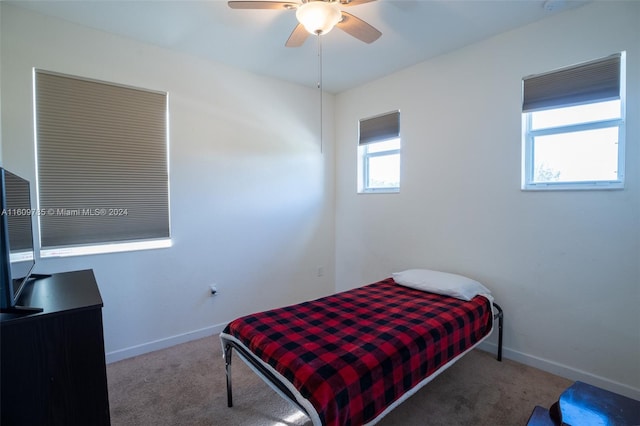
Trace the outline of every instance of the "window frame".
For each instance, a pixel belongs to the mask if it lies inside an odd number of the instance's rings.
[[[624,189],[624,165],[625,152],[624,145],[625,130],[624,109],[621,101],[621,118],[589,122],[531,130],[532,113],[523,113],[523,135],[524,145],[522,186],[522,190],[581,190],[604,189]],[[582,131],[593,130],[618,127],[618,147],[617,158],[618,168],[617,172],[618,180],[561,181],[557,182],[534,182],[534,172],[535,154],[534,139],[540,136],[557,135]]]
[[[561,125],[536,129],[532,129],[532,114],[541,110],[522,111],[522,165],[521,190],[526,191],[567,190],[609,190],[624,189],[625,174],[626,98],[626,69],[625,52],[620,52],[620,85],[619,89],[620,113],[618,118],[609,118]],[[584,131],[618,127],[617,172],[618,179],[608,180],[563,181],[553,182],[534,182],[535,146],[534,139],[539,136],[558,135]],[[560,109],[571,106],[595,104],[610,100],[611,99],[595,99],[577,104],[571,103],[546,108],[546,110]]]
[[[400,137],[382,140],[366,144],[361,146],[362,151],[360,155],[362,166],[362,171],[361,175],[363,179],[359,193],[396,193],[400,191],[400,185],[391,187],[372,187],[368,186],[370,175],[370,159],[373,158],[385,157],[393,155],[399,155],[399,161],[401,161],[401,141]],[[372,153],[368,152],[370,147],[378,143],[388,142],[397,139],[400,146],[399,148],[373,152]]]
[[[76,256],[172,247],[170,203],[169,93],[165,92],[33,68],[33,101],[37,212],[45,212],[37,217],[40,258]],[[56,238],[51,232],[59,232],[57,222],[52,222],[47,235],[49,243],[43,242],[43,222],[50,217],[63,216],[74,222],[62,226],[95,226],[99,232],[93,236],[69,238],[67,242]],[[73,152],[67,155],[70,174],[62,181],[75,195],[71,198],[63,194],[59,204],[51,185],[62,175],[50,172],[60,166],[61,155],[55,152]],[[78,115],[83,119],[71,118],[63,128],[53,122],[50,111],[75,112],[81,104],[87,110],[97,99],[101,100],[90,116]],[[103,172],[108,170],[110,178],[106,180],[82,162],[82,158],[73,151],[64,151],[82,142],[83,148],[97,142],[94,149],[83,149],[83,156],[92,155],[93,165],[104,164]],[[104,132],[104,125],[127,114],[127,123],[132,124],[135,116],[131,108],[136,108],[135,113],[143,114],[139,123],[122,133]],[[151,227],[140,232],[126,235],[121,232],[109,233],[116,228],[136,229],[137,224],[150,214],[157,214],[157,221],[151,223]],[[154,190],[144,194],[153,197],[139,200],[134,196],[150,184],[155,185]],[[42,181],[44,174],[41,169],[43,165],[49,169],[46,174],[52,181]],[[153,203],[153,207],[139,209],[142,201]],[[80,187],[88,188],[92,185],[92,190],[103,189],[89,194],[85,188],[75,193]],[[87,176],[82,185],[73,184],[79,177]],[[126,187],[125,191],[113,196],[115,187],[121,190]],[[131,151],[121,150],[125,144],[131,144]],[[49,153],[42,156],[42,142]],[[48,192],[47,200],[43,200],[43,187]],[[85,169],[90,174],[79,176],[78,172]],[[40,98],[40,90],[48,91],[44,98]],[[126,220],[116,226],[112,220]],[[55,79],[68,81],[59,86]],[[104,156],[100,154],[108,147],[110,152]],[[118,200],[122,205],[106,204]],[[143,174],[134,168],[142,165]],[[83,126],[87,121],[96,128]],[[120,131],[125,123],[117,122]],[[119,144],[107,145],[112,140]]]
[[[387,112],[359,120],[358,135],[357,160],[357,194],[378,193],[398,193],[400,190],[402,153],[401,152],[402,143],[400,131],[400,109]],[[390,187],[375,187],[369,186],[371,174],[371,168],[370,163],[372,159],[387,157],[392,155],[397,155],[400,163],[400,168],[398,172],[398,185]],[[374,146],[381,143],[387,143],[391,141],[397,141],[397,148],[381,150],[376,150],[376,152],[370,152],[370,145]]]

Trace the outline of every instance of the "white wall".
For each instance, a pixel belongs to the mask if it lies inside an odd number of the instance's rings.
[[[336,96],[336,277],[338,291],[387,277],[394,271],[412,267],[423,267],[465,274],[489,285],[505,312],[505,348],[508,357],[640,398],[640,123],[640,2],[596,2],[444,55]],[[521,80],[524,76],[604,56],[623,50],[628,54],[626,187],[623,191],[524,192],[520,190],[521,162]],[[401,109],[402,163],[402,186],[400,194],[356,194],[356,148],[358,119],[394,109]]]
[[[263,77],[36,14],[11,5],[2,4],[2,48],[1,65],[3,166],[33,180],[35,174],[32,105],[32,67],[169,92],[170,104],[170,186],[173,247],[169,249],[40,261],[36,272],[51,272],[93,267],[104,302],[104,332],[109,361],[218,331],[225,323],[242,314],[333,293],[334,201],[333,143],[332,138],[333,96],[326,96],[324,153],[319,152],[319,96],[314,90]],[[220,294],[210,298],[208,284],[217,283]],[[318,267],[324,267],[324,276],[318,277]]]

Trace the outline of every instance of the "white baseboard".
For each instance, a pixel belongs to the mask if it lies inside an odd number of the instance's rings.
[[[151,352],[155,351],[202,338],[218,334],[223,330],[227,323],[222,323],[197,330],[157,340],[134,346],[106,353],[106,362],[107,364]]]
[[[640,401],[640,389],[624,384],[571,367],[504,347],[503,348],[503,357],[565,378],[576,381],[578,380]],[[497,344],[485,341],[478,345],[478,349],[493,353],[497,353]]]

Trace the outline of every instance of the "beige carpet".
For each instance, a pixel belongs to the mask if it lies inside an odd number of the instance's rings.
[[[151,425],[195,425],[248,426],[261,425],[276,426],[311,425],[310,421],[269,387],[233,353],[233,386],[234,408],[226,407],[225,371],[218,335],[107,365],[112,426]],[[475,349],[468,354],[380,421],[379,426],[477,425],[506,426],[525,425],[534,405],[548,406],[555,402],[562,391],[573,382],[509,360],[498,362],[492,354]]]

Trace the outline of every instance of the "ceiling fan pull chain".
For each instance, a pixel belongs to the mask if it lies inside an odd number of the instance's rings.
[[[318,44],[318,64],[319,62],[318,71],[318,82],[317,86],[319,90],[320,102],[320,152],[323,153],[323,101],[322,78],[322,43],[320,34],[318,32],[317,36]]]

